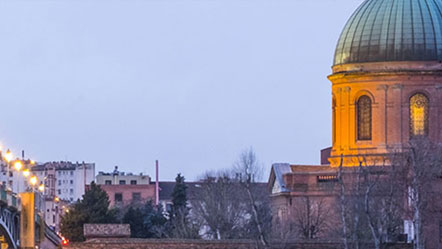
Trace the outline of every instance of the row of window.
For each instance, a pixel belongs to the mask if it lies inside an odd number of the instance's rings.
[[[63,182],[63,184],[68,183],[68,180],[58,180],[58,185],[61,186],[62,184]],[[70,180],[69,183],[72,184],[74,183],[73,180]]]
[[[135,202],[137,201],[141,201],[141,193],[139,192],[133,192],[132,195],[132,201]],[[123,193],[115,193],[114,198],[114,199],[116,203],[120,202],[123,202]]]
[[[74,189],[70,189],[69,192],[72,196],[74,193]],[[60,189],[57,190],[59,196],[60,195],[62,194],[62,190]],[[64,188],[63,193],[67,193],[67,189],[65,189]]]
[[[105,180],[105,185],[112,185],[112,180]],[[137,180],[130,180],[130,185],[137,185]],[[126,180],[120,180],[119,183],[119,185],[126,185]]]
[[[429,131],[429,100],[425,94],[421,93],[416,93],[410,98],[409,103],[410,137],[421,136],[427,136]],[[357,140],[364,141],[368,141],[372,139],[372,101],[370,97],[366,95],[362,95],[364,96],[359,97],[356,103],[356,114]],[[335,109],[336,103],[333,99],[333,135],[334,143],[336,135],[336,118]]]
[[[64,171],[58,171],[58,175],[64,175],[68,174],[72,176],[74,175],[74,171],[68,171],[70,172]]]

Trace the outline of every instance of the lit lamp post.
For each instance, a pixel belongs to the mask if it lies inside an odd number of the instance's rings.
[[[13,156],[10,150],[8,148],[7,152],[6,152],[4,157],[7,163],[7,185],[6,183],[7,190],[12,190],[12,187],[10,185],[10,161],[12,160]]]
[[[23,167],[23,163],[19,160],[17,160],[16,162],[15,160],[14,167],[17,172],[15,175],[16,175],[16,184],[17,188],[16,190],[18,194],[20,192],[19,181],[20,175],[19,173],[20,171]]]
[[[27,191],[29,187],[29,185],[28,180],[27,180],[30,175],[30,170],[28,169],[24,169],[23,171],[23,175],[25,179],[24,181],[25,185],[25,191]]]
[[[36,176],[32,176],[29,180],[30,185],[31,183],[32,188],[32,192],[34,192],[34,188],[38,182],[38,178]]]

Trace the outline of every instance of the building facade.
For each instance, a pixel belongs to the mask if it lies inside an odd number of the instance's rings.
[[[299,220],[305,210],[311,215],[321,209],[325,209],[330,225],[314,236],[324,238],[336,238],[337,234],[335,228],[341,226],[339,214],[339,193],[338,180],[344,184],[354,182],[356,178],[355,172],[360,163],[370,167],[391,166],[392,155],[406,151],[412,138],[425,137],[436,143],[442,143],[442,0],[365,0],[350,18],[343,29],[336,48],[332,70],[332,74],[328,77],[332,84],[332,147],[321,151],[321,165],[297,165],[282,163],[272,165],[269,184],[276,225],[285,226],[287,230],[300,229],[291,227],[290,221]],[[425,230],[428,248],[442,248],[442,215],[439,201],[434,200],[431,205],[431,219],[428,219]],[[404,210],[403,219],[403,231],[410,241],[415,238],[409,215]],[[441,182],[435,182],[434,189],[441,189]],[[337,178],[340,173],[342,178]]]
[[[54,162],[40,163],[33,166],[31,168],[32,173],[37,176],[40,181],[40,184],[44,184],[45,210],[45,220],[47,225],[51,227],[56,231],[59,231],[59,226],[61,219],[61,217],[68,208],[69,204],[81,199],[86,190],[86,185],[95,180],[95,163],[75,163],[62,161],[60,162]]]
[[[127,173],[119,171],[117,165],[113,172],[109,173],[101,172],[96,176],[96,182],[108,195],[111,206],[123,207],[128,205],[145,203],[147,201],[151,200],[155,202],[155,184],[151,183],[151,179],[149,175],[144,175],[141,173],[137,175],[131,173]]]
[[[412,2],[403,0],[399,1],[371,0],[363,3],[347,22],[341,35],[336,49],[332,73],[329,77],[332,85],[333,144],[329,161],[332,166],[338,166],[340,154],[344,155],[344,165],[351,166],[358,163],[355,156],[363,154],[374,162],[382,160],[383,156],[394,151],[400,151],[407,147],[411,137],[424,135],[436,142],[442,142],[442,115],[440,106],[442,102],[442,22],[441,11],[442,3],[438,1],[417,0]]]

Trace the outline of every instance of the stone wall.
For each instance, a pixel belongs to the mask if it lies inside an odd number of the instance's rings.
[[[113,239],[107,238],[109,239],[92,239],[82,243],[71,243],[70,245],[62,248],[71,249],[255,249],[257,244],[253,241],[247,240],[226,240],[220,241],[198,240],[185,240],[155,239],[128,239],[130,238]],[[286,243],[274,243],[272,247],[274,249],[341,249],[343,244],[336,242],[331,242],[325,241],[321,242],[317,241],[308,241],[310,242]],[[386,247],[389,249],[410,249],[413,247],[408,244],[397,244]],[[368,249],[373,247],[367,246]]]
[[[194,240],[174,240],[164,239],[160,240],[156,239],[92,239],[82,243],[72,243],[66,247],[62,248],[71,249],[254,249],[254,243],[250,241],[216,241]]]
[[[130,237],[131,232],[130,229],[130,225],[128,224],[84,224],[84,225],[83,229],[85,238],[89,239],[96,238],[126,238]]]

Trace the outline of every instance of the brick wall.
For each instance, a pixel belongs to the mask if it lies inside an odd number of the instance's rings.
[[[246,240],[227,240],[219,241],[197,240],[190,240],[150,239],[109,239],[94,239],[81,243],[73,243],[68,246],[62,248],[71,249],[255,249],[256,245],[254,241]],[[342,243],[332,242],[321,242],[309,241],[311,242],[289,243],[274,243],[272,247],[274,249],[342,249]],[[411,245],[401,244],[388,246],[387,249],[412,249]],[[373,248],[369,246],[366,248]]]
[[[81,243],[72,243],[66,247],[62,248],[71,249],[254,249],[254,243],[250,241],[215,241],[193,240],[174,240],[140,239],[94,239]]]

